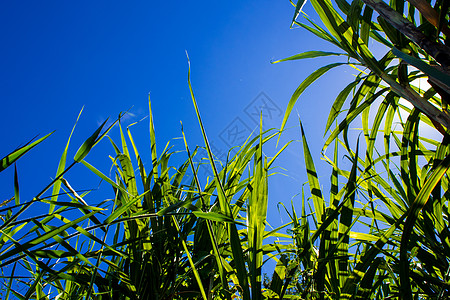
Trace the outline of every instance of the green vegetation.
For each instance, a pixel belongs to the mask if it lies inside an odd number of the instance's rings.
[[[172,157],[181,155],[168,146],[158,154],[151,105],[149,109],[151,165],[145,165],[133,137],[131,125],[123,130],[121,116],[106,129],[106,121],[84,142],[70,162],[68,155],[72,131],[60,160],[54,180],[30,201],[21,201],[16,171],[14,195],[2,208],[3,220],[0,226],[0,266],[2,270],[1,299],[352,299],[445,299],[450,297],[449,185],[450,147],[448,103],[450,88],[449,72],[450,50],[444,44],[448,35],[448,2],[441,0],[431,5],[424,0],[392,0],[389,7],[381,1],[365,0],[344,1],[310,0],[324,26],[304,16],[307,23],[297,21],[304,1],[297,1],[293,22],[339,48],[339,52],[308,51],[276,62],[326,56],[340,56],[346,59],[319,68],[301,83],[289,102],[280,131],[262,131],[262,121],[259,134],[229,154],[227,162],[219,162],[211,151],[190,82],[191,95],[204,140],[207,157],[198,158],[198,148],[190,149],[184,136],[186,161],[178,167],[171,166]],[[354,81],[345,86],[334,101],[327,123],[323,155],[331,166],[330,192],[324,190],[319,180],[302,123],[298,121],[309,187],[301,192],[301,213],[293,207],[286,210],[292,221],[270,232],[266,225],[269,179],[277,158],[290,143],[279,147],[274,157],[265,157],[263,147],[269,147],[268,141],[279,139],[294,105],[306,88],[330,69],[346,65],[358,70]],[[64,177],[76,164],[81,164],[108,184],[113,190],[113,198],[94,206],[89,206]],[[110,177],[85,160],[92,148],[107,136],[116,156],[111,158],[113,170]],[[25,153],[44,140],[46,136],[13,152],[1,160],[0,172],[10,166]],[[275,260],[276,266],[267,280],[263,280],[262,267],[266,259]],[[194,158],[213,170],[214,178],[199,178],[199,165]],[[43,215],[27,217],[36,204],[47,206],[48,212]],[[356,141],[349,133],[354,122],[364,138]],[[121,140],[115,141],[106,134],[117,124]],[[342,168],[338,163],[344,155],[351,163],[349,169]],[[416,85],[421,80],[428,80],[430,87],[425,89]],[[376,56],[370,51],[371,45],[379,45]],[[432,127],[436,134],[427,135],[424,129]],[[333,155],[324,155],[328,147]]]

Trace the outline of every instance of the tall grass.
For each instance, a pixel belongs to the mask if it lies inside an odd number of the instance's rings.
[[[339,192],[340,196],[348,195],[339,214],[338,233],[333,235],[339,242],[334,259],[320,261],[330,268],[335,262],[338,272],[332,285],[324,285],[322,279],[315,281],[318,297],[347,298],[378,298],[395,297],[407,299],[419,299],[423,298],[442,299],[448,297],[448,272],[449,258],[447,237],[448,227],[448,170],[449,166],[448,131],[449,124],[447,102],[449,95],[448,59],[450,50],[440,42],[447,40],[448,24],[448,5],[438,0],[433,8],[425,1],[390,1],[389,6],[385,2],[366,0],[344,1],[310,0],[322,24],[317,23],[304,14],[306,23],[297,22],[304,1],[297,2],[292,25],[298,25],[333,45],[338,51],[307,51],[276,62],[326,56],[344,56],[346,60],[321,67],[306,78],[295,91],[288,105],[281,128],[283,129],[293,107],[306,88],[329,70],[347,64],[358,71],[353,82],[344,87],[332,105],[325,131],[327,138],[322,152],[334,144],[334,151],[341,148],[352,161],[352,169],[348,171],[337,168],[336,151],[332,159],[325,157],[333,167],[332,190],[336,188],[336,175],[347,179],[346,192]],[[351,141],[348,132],[355,123],[363,135],[365,143]],[[442,134],[442,140],[421,134],[425,124]],[[377,43],[387,47],[386,53],[378,60],[370,49]],[[425,91],[414,85],[418,78],[426,78],[432,87]],[[364,233],[352,234],[349,230],[355,223]],[[355,247],[354,252],[346,252],[349,236]],[[350,258],[350,265],[338,261],[345,256]],[[335,225],[324,224],[324,230],[335,230]],[[320,194],[311,190],[314,204]],[[359,154],[358,147],[362,144],[365,154]],[[404,104],[404,99],[412,104],[412,109]],[[327,242],[326,251],[335,248]],[[330,204],[336,198],[333,193],[329,198]],[[317,218],[318,210],[316,206],[312,214]],[[309,185],[318,186],[310,177]],[[441,57],[436,56],[436,49],[440,49]],[[381,135],[383,141],[376,143],[377,139]],[[315,219],[320,231],[320,220]],[[320,251],[323,236],[318,247]]]
[[[415,45],[401,29],[394,26],[390,15],[372,21],[372,1],[337,1],[340,14],[329,0],[311,0],[312,4],[324,25],[320,26],[306,17],[309,25],[295,21],[304,1],[298,1],[293,22],[338,47],[340,52],[308,51],[283,60],[293,60],[324,56],[345,56],[348,60],[321,67],[302,82],[291,97],[280,131],[263,131],[261,118],[259,131],[234,151],[230,151],[226,162],[219,162],[212,152],[188,74],[188,83],[204,144],[192,150],[182,130],[184,149],[180,152],[172,149],[169,142],[159,154],[150,99],[148,149],[151,161],[146,164],[133,134],[134,123],[124,128],[121,117],[105,129],[106,121],[81,145],[70,162],[68,156],[72,131],[57,167],[55,179],[31,200],[20,199],[19,180],[15,171],[14,197],[2,206],[3,222],[0,226],[0,266],[2,270],[2,299],[41,299],[379,299],[394,298],[417,299],[447,299],[450,293],[449,192],[450,145],[447,130],[446,71],[432,72],[433,55]],[[278,139],[297,100],[306,88],[329,70],[342,65],[351,65],[361,71],[336,97],[326,126],[327,138],[323,149],[332,149],[332,156],[322,156],[330,165],[329,191],[323,190],[307,140],[307,130],[299,123],[307,183],[301,189],[301,201],[286,209],[291,221],[271,231],[267,225],[267,210],[273,203],[269,197],[269,179],[276,159],[289,144],[279,148],[273,157],[266,157],[263,150],[274,138]],[[98,205],[89,205],[84,199],[88,193],[79,193],[65,175],[79,163],[104,181],[111,190],[112,199],[99,199]],[[111,176],[85,160],[91,149],[106,137],[112,147]],[[44,140],[46,136],[14,151],[1,160],[0,172],[10,166],[23,155]],[[391,48],[380,60],[371,55],[368,44],[372,40]],[[348,133],[351,122],[361,119],[361,140],[350,140]],[[427,76],[434,86],[425,93],[412,85],[414,79]],[[442,141],[421,135],[421,124],[430,125],[442,134]],[[263,265],[268,260],[274,260],[276,264],[270,279],[263,283]],[[46,205],[48,212],[38,216],[24,217],[37,205]],[[214,176],[206,179],[200,176],[199,167],[210,167]],[[120,139],[115,140],[107,135],[116,123]],[[413,20],[417,8],[411,4],[405,18]],[[184,164],[172,166],[173,158],[184,154]],[[401,15],[403,0],[390,4]],[[402,104],[401,96],[413,103],[413,109]],[[433,29],[439,40],[441,19]],[[342,156],[350,162],[350,168],[341,167]],[[445,9],[443,2],[438,0],[436,8]],[[199,148],[206,150],[207,155],[201,158]],[[268,242],[277,236],[283,242]],[[417,69],[406,68],[404,62],[411,64]],[[349,108],[345,109],[346,99],[350,99]],[[397,47],[410,50],[399,53]],[[381,132],[382,142],[375,142]]]
[[[198,147],[191,152],[184,136],[186,160],[180,167],[170,166],[171,157],[180,154],[168,145],[161,153],[157,153],[155,130],[150,102],[149,147],[151,154],[151,164],[147,165],[143,162],[132,133],[132,124],[124,129],[119,118],[116,122],[121,137],[118,142],[106,135],[113,125],[102,133],[103,123],[79,149],[71,164],[66,167],[69,138],[53,181],[31,201],[16,204],[7,208],[6,220],[2,226],[1,265],[4,271],[13,266],[9,274],[4,273],[6,298],[13,296],[22,299],[196,299],[230,299],[238,297],[245,299],[263,299],[262,276],[263,254],[275,251],[275,246],[263,241],[272,234],[266,231],[266,218],[268,202],[268,177],[271,166],[284,147],[274,157],[268,158],[263,155],[262,146],[278,134],[262,131],[250,138],[233,153],[230,152],[227,162],[221,166],[211,151],[193,92],[192,99],[198,115],[200,128],[205,140],[204,147],[208,152],[207,165],[214,171],[214,177],[206,181],[199,177],[199,159],[205,165],[204,158],[196,159]],[[103,201],[97,206],[90,206],[64,176],[76,164],[82,164],[113,188],[113,199]],[[111,178],[85,160],[90,150],[104,137],[108,137],[115,154],[111,159],[113,170]],[[19,219],[24,211],[31,208],[35,202],[48,204],[48,213],[30,218]],[[22,287],[20,291],[11,287],[18,285]],[[29,272],[29,276],[23,277],[25,271]]]

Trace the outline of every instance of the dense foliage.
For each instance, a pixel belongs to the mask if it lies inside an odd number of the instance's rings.
[[[289,102],[280,131],[260,133],[229,154],[226,162],[219,162],[212,153],[190,82],[192,101],[197,114],[207,156],[198,158],[199,148],[190,149],[184,135],[185,163],[173,168],[171,158],[181,155],[168,146],[158,154],[151,105],[149,113],[151,165],[144,164],[133,137],[131,125],[123,130],[121,117],[105,129],[106,121],[80,147],[71,161],[68,155],[71,133],[57,169],[55,179],[31,200],[21,201],[16,171],[14,196],[3,204],[0,228],[0,266],[2,270],[1,299],[373,299],[395,298],[416,299],[444,299],[450,296],[449,186],[450,148],[448,102],[450,98],[450,51],[447,46],[449,1],[394,0],[387,4],[380,0],[337,0],[334,4],[327,0],[310,0],[324,26],[304,15],[306,23],[297,21],[304,1],[297,1],[293,22],[338,48],[338,52],[309,51],[279,61],[295,60],[325,56],[338,56],[346,59],[319,68],[301,83]],[[323,191],[312,157],[303,125],[299,122],[309,190],[303,190],[301,212],[289,207],[290,222],[270,231],[266,225],[268,201],[269,176],[277,157],[289,144],[283,145],[273,157],[265,157],[263,150],[270,140],[279,139],[293,107],[305,89],[326,72],[339,66],[350,66],[357,70],[356,78],[341,90],[332,106],[326,127],[327,139],[322,153],[331,166],[330,192]],[[68,181],[66,175],[76,164],[81,164],[109,185],[114,192],[112,198],[91,207]],[[113,175],[109,176],[85,160],[91,149],[107,136],[116,153],[112,160]],[[12,166],[16,160],[44,140],[46,136],[14,151],[1,160],[0,171]],[[276,262],[273,272],[263,280],[262,267],[267,258]],[[27,215],[35,205],[46,205],[48,213],[31,218]],[[204,164],[213,170],[214,178],[199,178],[198,169]],[[352,123],[361,128],[364,139],[360,141],[348,134]],[[107,135],[117,123],[121,140],[115,141]],[[351,161],[349,170],[339,165],[343,155]],[[386,53],[374,55],[370,49],[378,44]],[[432,127],[436,134],[425,136],[425,126]],[[422,79],[428,81],[429,87],[418,86]],[[328,147],[332,155],[324,155]]]

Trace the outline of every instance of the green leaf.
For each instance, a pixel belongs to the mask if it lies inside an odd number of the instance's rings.
[[[65,169],[66,165],[67,154],[71,138],[75,130],[75,128],[78,122],[83,110],[83,107],[79,113],[71,132],[68,139],[64,150],[59,162],[58,167],[55,178],[57,178],[63,174]],[[59,180],[54,183],[52,192],[52,196],[51,200],[55,202],[57,201],[61,186],[61,180]],[[53,211],[54,207],[52,204],[49,209],[50,214]]]
[[[342,241],[338,246],[338,256],[342,258],[338,262],[339,267],[338,270],[339,277],[340,287],[343,287],[349,275],[349,268],[348,264],[349,246],[350,237],[349,232],[352,225],[354,205],[356,196],[357,188],[357,174],[356,176],[358,160],[359,140],[358,138],[356,152],[353,158],[353,162],[351,170],[348,181],[345,187],[345,196],[343,202],[344,204],[340,215],[339,224],[339,230],[338,228],[339,237]]]
[[[29,141],[26,145],[19,148],[10,153],[1,159],[0,164],[0,172],[1,172],[11,165],[27,152],[40,143],[52,134],[54,133],[52,132],[37,140],[33,142]]]
[[[125,189],[117,184],[116,183],[93,166],[88,163],[84,160],[83,160],[80,162],[84,165],[95,174],[107,182],[113,187],[117,189],[126,194],[127,193],[126,189]]]
[[[14,178],[14,193],[15,205],[19,205],[20,203],[19,185],[17,169],[17,165],[15,165]]]
[[[437,68],[433,67],[428,64],[424,62],[424,60],[413,57],[403,52],[396,48],[392,49],[393,54],[402,59],[409,64],[415,67],[420,70],[424,73],[430,76],[444,84],[448,87],[450,87],[450,75],[447,74],[441,71]]]
[[[319,51],[307,51],[287,58],[271,62],[273,64],[286,61],[297,60],[311,58],[326,56],[338,56],[345,55],[347,54],[331,52]]]
[[[294,23],[303,7],[306,2],[306,0],[298,0],[296,5],[295,6],[295,11],[291,24],[291,28]]]
[[[196,210],[192,212],[195,216],[201,218],[213,221],[221,222],[225,222],[234,223],[235,221],[234,219],[224,215],[220,213],[210,212],[204,212],[197,210]],[[240,224],[243,225],[245,224]]]
[[[84,220],[97,213],[94,211],[79,218],[73,221],[67,223],[50,231],[27,242],[23,244],[19,245],[5,253],[5,252],[0,255],[0,261],[4,261],[4,260],[14,256],[22,252],[24,252],[37,245],[44,243],[49,239],[57,235],[61,234],[67,229],[71,227],[76,224],[78,224]],[[0,266],[1,267],[5,266],[3,262]]]
[[[291,112],[299,97],[309,85],[310,85],[328,71],[338,66],[340,66],[345,64],[347,63],[333,63],[320,68],[312,73],[301,83],[292,96],[290,100],[286,109],[282,123],[280,128],[280,132],[283,131],[286,124],[287,120],[291,113]],[[280,138],[281,137],[278,137],[278,142]]]
[[[411,206],[408,210],[400,245],[400,279],[402,290],[402,292],[409,292],[411,296],[411,284],[409,274],[409,260],[407,256],[408,246],[413,228],[420,212],[428,201],[433,190],[450,167],[450,156],[447,156],[432,172],[425,184],[418,193],[416,198]]]
[[[98,141],[97,137],[98,138],[104,126],[108,120],[107,118],[94,133],[82,144],[76,153],[73,159],[77,162],[81,162],[87,155]]]
[[[336,98],[331,108],[325,128],[325,134],[327,133],[339,114],[342,112],[342,107],[346,100],[352,90],[354,90],[360,81],[360,78],[357,78],[357,79],[346,86],[339,94]]]
[[[268,197],[268,185],[267,164],[267,160],[263,155],[262,148],[263,144],[262,135],[262,113],[260,116],[260,130],[258,147],[254,157],[254,174],[250,184],[251,188],[250,196],[248,201],[247,210],[248,238],[248,245],[250,253],[249,260],[249,269],[252,294],[252,299],[261,299],[261,279],[263,259],[263,252],[262,250],[267,213]]]
[[[325,204],[317,174],[314,163],[312,158],[301,121],[300,121],[300,126],[303,145],[303,152],[306,168],[308,181],[314,205],[314,210],[317,217],[317,220],[321,225],[323,213],[324,215]]]

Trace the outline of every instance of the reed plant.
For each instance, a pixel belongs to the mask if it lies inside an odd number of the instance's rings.
[[[355,299],[447,299],[450,293],[449,194],[449,170],[450,165],[447,102],[449,81],[446,66],[447,49],[437,44],[446,39],[448,28],[447,6],[444,1],[436,1],[434,9],[417,0],[404,11],[405,1],[390,1],[391,10],[374,0],[335,1],[310,0],[324,26],[305,16],[307,24],[296,21],[305,1],[297,1],[293,22],[336,46],[340,52],[308,51],[277,62],[325,56],[341,56],[347,59],[321,67],[301,83],[290,100],[280,130],[263,131],[261,118],[259,131],[229,153],[226,161],[219,161],[212,152],[188,74],[188,84],[204,144],[192,149],[182,129],[183,151],[174,150],[169,142],[159,154],[150,99],[149,112],[148,162],[132,132],[134,124],[124,127],[121,116],[108,127],[106,121],[81,145],[70,162],[68,156],[73,129],[66,144],[54,179],[31,200],[20,199],[19,180],[16,170],[13,197],[1,206],[2,222],[0,226],[0,261],[3,299]],[[307,183],[299,188],[302,200],[285,209],[291,220],[277,229],[268,229],[267,212],[269,206],[276,205],[269,198],[269,181],[276,159],[291,142],[273,151],[264,151],[283,131],[293,107],[306,88],[330,69],[350,64],[358,72],[353,81],[343,88],[333,103],[326,127],[327,136],[322,157],[329,163],[331,174],[327,185],[319,177],[307,140],[307,133],[300,120],[298,126],[302,144]],[[94,206],[85,200],[88,192],[81,192],[69,182],[67,174],[76,165],[81,165],[104,182],[112,196],[108,198],[101,195]],[[97,143],[107,138],[113,150],[110,174],[87,162],[87,155]],[[48,137],[44,137],[14,151],[1,160],[0,172]],[[369,50],[371,42],[381,43],[389,49],[379,60]],[[275,267],[267,281],[263,281],[263,266],[267,260],[275,260]],[[425,91],[415,86],[417,78],[428,78],[432,87]],[[425,136],[422,131],[424,125],[433,127],[441,137]],[[198,168],[209,167],[214,175],[202,179]],[[431,43],[417,44],[415,27]],[[45,214],[27,216],[37,207],[45,207]],[[361,131],[361,139],[352,139],[349,130]],[[119,132],[118,141],[107,135],[113,128]],[[348,169],[340,163],[342,156],[351,163]],[[172,162],[182,155],[184,163],[177,165]],[[349,127],[359,119],[359,130]],[[410,26],[414,34],[406,33],[403,26]],[[326,148],[333,150],[331,156],[326,155]],[[376,12],[381,15],[375,21],[373,17]]]
[[[2,270],[12,269],[9,274],[3,272],[5,299],[12,296],[23,299],[230,299],[238,297],[244,299],[262,299],[265,292],[262,288],[262,268],[265,254],[274,252],[279,246],[264,242],[266,238],[276,235],[276,231],[266,231],[268,198],[268,176],[275,159],[287,145],[270,158],[263,154],[263,145],[277,136],[278,132],[262,131],[262,122],[259,133],[251,137],[234,152],[230,152],[226,162],[219,162],[211,151],[192,89],[193,104],[196,110],[208,157],[198,157],[198,147],[191,151],[183,132],[185,162],[176,167],[170,165],[172,156],[181,155],[167,144],[162,153],[158,154],[151,105],[149,99],[149,137],[151,164],[144,164],[132,133],[132,124],[124,130],[120,118],[102,133],[105,122],[78,150],[71,165],[66,167],[70,138],[62,155],[55,179],[31,201],[16,204],[7,208],[6,220],[2,227],[2,247],[0,251]],[[64,176],[75,164],[81,164],[108,184],[113,192],[113,200],[103,199],[95,206],[88,205],[84,199],[86,192],[79,195]],[[111,156],[112,176],[108,176],[85,159],[90,150],[104,137],[108,138],[115,154]],[[38,202],[47,204],[48,214],[19,219],[22,213]],[[213,170],[214,176],[207,180],[199,177],[199,168],[206,166]],[[116,122],[121,137],[118,142],[106,135]],[[11,164],[19,152],[15,152],[3,160]],[[12,287],[18,285],[23,288],[20,292]]]
[[[330,195],[330,213],[339,215],[329,225],[327,214],[320,216],[320,210],[315,206],[311,213],[314,218],[316,233],[332,231],[322,236],[316,250],[326,249],[333,256],[324,256],[302,274],[318,274],[316,280],[311,279],[310,290],[303,293],[304,297],[343,299],[357,298],[444,299],[448,297],[449,254],[447,237],[448,229],[448,171],[450,160],[448,145],[448,113],[447,102],[450,85],[448,67],[449,48],[442,42],[448,43],[448,4],[444,1],[436,1],[433,8],[427,1],[390,1],[388,6],[385,2],[366,0],[342,1],[314,0],[310,1],[322,24],[317,23],[303,13],[306,23],[297,21],[305,1],[295,3],[295,14],[292,22],[333,45],[338,51],[307,51],[276,62],[326,56],[343,56],[346,60],[321,67],[306,78],[295,91],[288,105],[281,128],[283,129],[294,105],[307,87],[331,69],[346,65],[358,70],[354,80],[342,89],[332,105],[325,129],[326,141],[323,150],[324,158],[332,165],[331,190],[338,191],[336,175],[348,180],[345,188]],[[351,170],[339,169],[335,154],[339,148],[352,162]],[[351,125],[358,126],[365,143],[350,139]],[[387,48],[386,53],[378,59],[371,50],[376,42]],[[323,285],[324,269],[334,269],[330,281]],[[417,85],[418,79],[427,80],[431,87],[424,89]],[[426,126],[433,128],[438,135],[424,135]],[[334,144],[334,155],[329,159],[324,152]],[[311,189],[312,202],[321,193]],[[352,252],[346,252],[349,240],[355,248]],[[348,228],[358,228],[358,233],[352,233]],[[337,246],[331,246],[334,240],[339,242]],[[317,186],[310,178],[309,185]],[[333,205],[335,199],[344,199]],[[313,169],[308,174],[316,174]],[[364,152],[360,154],[360,145]],[[342,262],[344,256],[348,261]]]

